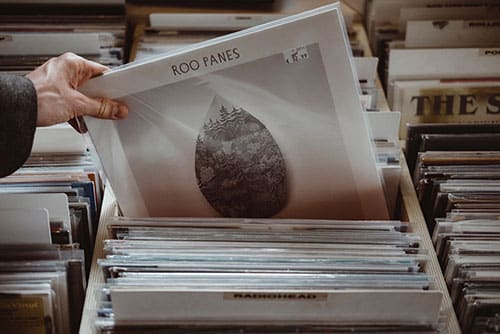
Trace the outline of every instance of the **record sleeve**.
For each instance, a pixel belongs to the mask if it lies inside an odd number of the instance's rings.
[[[55,327],[55,323],[53,305],[53,294],[50,290],[50,287],[46,287],[40,286],[39,290],[26,290],[25,286],[16,291],[2,290],[0,297],[0,305],[2,330],[9,333],[30,334],[56,334]]]
[[[401,124],[400,135],[401,139],[406,139],[406,125],[418,123],[499,123],[497,99],[500,93],[500,81],[493,79],[485,79],[433,80],[404,80],[392,82],[393,88],[392,109],[401,111]]]
[[[489,151],[500,150],[500,133],[487,133],[473,134],[466,133],[468,134],[423,134],[421,138],[420,151],[462,151],[466,150]]]
[[[129,117],[122,121],[86,120],[92,138],[123,213],[128,216],[205,216],[364,219],[388,219],[383,190],[359,98],[359,87],[354,74],[345,28],[338,3],[201,43],[153,59],[132,63],[89,81],[81,89],[90,96],[105,96],[121,100],[130,107]]]

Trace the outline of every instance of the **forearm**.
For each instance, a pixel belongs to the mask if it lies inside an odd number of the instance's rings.
[[[37,121],[37,94],[35,88],[30,80],[20,76],[4,75],[0,75],[0,177],[11,174],[25,162],[31,152]]]

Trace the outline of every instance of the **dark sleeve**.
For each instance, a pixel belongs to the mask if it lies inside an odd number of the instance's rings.
[[[0,177],[6,176],[12,173],[20,167],[26,160],[30,154],[33,142],[37,118],[37,97],[35,88],[30,80],[22,76],[6,75],[0,74]]]

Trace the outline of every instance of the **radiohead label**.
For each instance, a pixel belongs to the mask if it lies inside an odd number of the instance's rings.
[[[253,293],[249,292],[249,293],[242,292],[240,293],[224,293],[224,299],[241,300],[253,300],[251,301],[260,300],[273,300],[279,301],[281,300],[286,301],[290,300],[303,301],[323,301],[327,300],[328,294],[324,293]]]

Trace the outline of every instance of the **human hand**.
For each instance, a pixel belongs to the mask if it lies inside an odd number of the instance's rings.
[[[128,114],[128,109],[125,104],[105,98],[96,99],[88,97],[76,90],[83,83],[93,77],[99,75],[110,69],[105,66],[85,59],[72,53],[66,53],[58,57],[52,58],[25,76],[33,82],[37,93],[38,109],[37,126],[47,126],[68,121],[76,130],[83,133],[86,129],[81,121],[81,116],[86,115],[104,119],[124,119]]]

